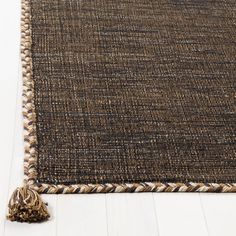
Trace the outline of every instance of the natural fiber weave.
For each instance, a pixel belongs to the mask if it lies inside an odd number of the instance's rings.
[[[235,120],[236,17],[235,13],[236,5],[235,1],[184,1],[106,0],[88,1],[60,0],[56,2],[51,0],[22,0],[22,47],[24,90],[23,105],[24,109],[26,154],[25,162],[26,183],[39,192],[48,193],[128,192],[159,191],[207,191],[230,192],[236,191]]]

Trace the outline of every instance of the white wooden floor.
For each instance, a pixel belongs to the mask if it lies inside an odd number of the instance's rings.
[[[55,236],[95,236],[180,236],[236,236],[236,194],[208,194],[154,193],[125,194],[63,195],[43,195],[43,198],[48,202],[52,217],[48,222],[37,224],[13,223],[5,220],[5,216],[7,209],[7,203],[9,196],[16,187],[21,185],[23,176],[23,149],[21,107],[21,79],[19,49],[20,29],[20,0],[0,0],[0,109],[0,213],[0,236],[28,236],[32,235]]]

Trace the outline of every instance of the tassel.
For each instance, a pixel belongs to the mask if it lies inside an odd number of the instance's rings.
[[[8,206],[9,210],[7,217],[10,221],[27,222],[29,223],[46,221],[50,216],[47,209],[46,205],[42,200],[39,194],[34,190],[30,188],[26,185],[27,186],[21,187],[16,189],[10,198]]]

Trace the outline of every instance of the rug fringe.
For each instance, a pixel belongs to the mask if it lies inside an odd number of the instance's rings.
[[[35,222],[39,222],[46,221],[50,216],[45,203],[42,200],[41,196],[34,190],[25,185],[25,186],[17,188],[13,193],[9,201],[8,208],[8,212],[7,219],[11,221],[26,222],[30,223]]]

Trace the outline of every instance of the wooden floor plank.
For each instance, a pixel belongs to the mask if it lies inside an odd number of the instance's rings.
[[[77,195],[70,194],[72,195],[58,195],[57,220],[57,236],[63,236],[67,235],[72,236],[107,236],[107,222],[106,215],[105,194],[89,194],[85,195],[81,194],[75,194]]]
[[[14,104],[14,108],[15,106],[15,102],[10,98],[7,102],[9,106],[8,108],[5,105],[3,106],[0,105],[1,109],[10,109],[5,112],[4,116],[4,119],[1,115],[0,122],[1,123],[0,131],[1,129],[0,136],[1,138],[0,143],[2,144],[0,147],[1,152],[0,153],[0,184],[1,188],[0,195],[0,235],[3,235],[4,229],[6,211],[7,207],[8,195],[9,184],[10,174],[11,165],[13,157],[13,149],[14,137],[13,139],[14,133],[14,119],[15,113],[12,108]],[[12,93],[14,92],[9,92],[9,97],[11,94],[15,101],[16,95]],[[14,86],[9,86],[9,88],[14,90]],[[1,88],[1,84],[0,82],[0,86]],[[0,93],[1,95],[1,90]]]
[[[155,204],[160,236],[169,236],[173,235],[186,236],[207,236],[208,234],[203,212],[202,212],[200,199],[198,193],[161,193],[159,194],[154,194]]]
[[[19,58],[20,22],[20,2],[15,0],[10,1],[0,1],[0,71],[0,106],[1,110],[0,117],[0,184],[1,188],[0,195],[0,235],[3,235],[4,229],[7,200],[7,196],[10,174],[10,168],[12,160],[13,151],[15,115],[16,98],[18,75]]]
[[[222,194],[224,193],[214,194],[206,193],[200,195],[207,224],[208,230],[209,228],[209,235],[212,236],[235,236],[236,234],[236,226],[235,222],[236,218],[236,194],[232,193]]]
[[[153,198],[151,193],[141,193],[135,194],[124,193],[120,194],[106,194],[108,226],[108,230],[109,236],[128,236],[132,235],[139,236],[158,236],[158,230],[155,212],[154,209],[154,203]]]

